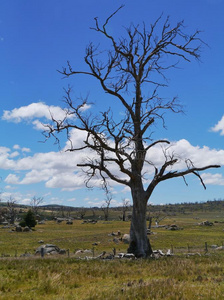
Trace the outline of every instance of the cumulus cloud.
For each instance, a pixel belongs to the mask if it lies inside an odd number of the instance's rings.
[[[47,188],[59,188],[65,191],[72,191],[86,187],[85,186],[85,178],[83,173],[80,168],[77,167],[77,163],[84,161],[86,157],[93,157],[94,154],[88,150],[75,152],[68,152],[64,151],[58,152],[53,151],[45,153],[38,153],[21,158],[16,156],[8,147],[0,147],[0,169],[10,170],[10,174],[5,178],[5,182],[9,185],[28,185],[43,182]],[[192,159],[196,167],[201,167],[206,165],[215,164],[224,165],[224,150],[211,149],[205,146],[201,147],[192,145],[186,140],[182,139],[171,144],[171,145],[167,150],[167,152],[178,154],[181,162],[174,167],[178,170],[182,169],[186,167],[184,162],[186,158]],[[165,159],[163,151],[159,145],[152,148],[147,156],[147,160],[152,162],[157,166],[163,164]],[[223,180],[220,174],[216,175],[208,175],[209,173],[203,177],[205,184],[222,184]],[[72,138],[75,145],[76,146],[80,145],[84,137],[83,133],[76,130],[72,131]],[[154,166],[147,164],[144,170],[148,176],[146,180],[150,180],[150,175],[154,174]],[[111,165],[111,171],[117,176],[123,176],[115,165]],[[96,179],[90,183],[95,187],[100,187],[101,182],[101,178]],[[14,150],[24,149],[17,145],[14,145]],[[129,191],[129,187],[124,187],[121,193]],[[112,190],[118,184],[114,182],[111,184]],[[17,172],[21,172],[18,176]],[[94,203],[88,203],[92,205]]]
[[[19,184],[19,181],[20,179],[17,175],[13,174],[9,174],[5,179],[4,181],[9,184]]]
[[[57,120],[62,120],[66,117],[69,119],[75,118],[73,114],[67,114],[68,110],[66,109],[65,109],[60,108],[62,107],[50,105],[52,106],[47,105],[43,102],[39,102],[35,103],[32,103],[26,106],[23,106],[19,108],[14,108],[12,111],[6,110],[3,113],[2,120],[4,120],[17,123],[24,121],[32,122],[33,126],[34,124],[34,129],[38,130],[42,130],[45,129],[44,125],[40,120],[40,119],[47,120],[52,120],[52,117],[53,118]],[[79,110],[84,111],[88,110],[91,106],[87,104],[86,104]]]
[[[224,150],[220,150],[212,149],[206,146],[201,147],[199,146],[194,146],[190,144],[188,140],[182,139],[181,140],[173,142],[169,146],[166,150],[163,149],[158,145],[151,150],[148,154],[147,159],[153,162],[156,166],[161,165],[164,161],[165,157],[164,154],[164,150],[166,153],[166,155],[175,155],[179,159],[179,163],[175,164],[175,168],[182,169],[185,167],[185,160],[188,159],[192,161],[196,167],[202,167],[206,165],[218,164],[219,165],[224,165]]]
[[[77,174],[66,172],[68,173],[59,173],[54,175],[51,179],[46,182],[46,187],[51,188],[60,188],[64,191],[73,191],[84,186],[83,178],[82,174]]]
[[[222,185],[220,186],[224,185],[224,179],[222,175],[222,174],[217,173],[215,174],[207,173],[203,173],[201,176],[205,184],[216,185]]]
[[[17,144],[13,146],[13,149],[19,150],[20,148],[21,147]]]
[[[30,152],[31,151],[30,148],[24,147],[21,148],[18,144],[17,144],[13,146],[13,149],[17,150],[21,150],[23,152]]]
[[[17,151],[12,152],[9,156],[11,158],[13,158],[19,156],[19,152]]]
[[[224,135],[224,115],[219,122],[218,120],[218,123],[213,127],[211,129],[212,132],[219,132],[220,130],[220,135]]]
[[[63,120],[66,114],[64,110],[61,108],[57,106],[49,106],[47,105],[43,102],[40,102],[36,103],[31,103],[31,104],[27,106],[23,106],[19,108],[16,108],[10,111],[6,110],[4,112],[2,118],[4,120],[11,121],[17,123],[21,122],[23,120],[29,120],[27,121],[37,118],[44,118],[48,120],[51,120],[52,116],[56,119]]]
[[[31,152],[30,148],[23,147],[21,150],[23,151],[21,152]]]

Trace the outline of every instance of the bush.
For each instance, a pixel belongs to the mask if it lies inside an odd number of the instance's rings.
[[[26,227],[27,226],[25,220],[23,220],[18,224],[22,227]]]
[[[35,214],[31,211],[33,210],[28,210],[28,211],[24,217],[25,226],[27,226],[31,228],[31,227],[35,227],[35,226],[37,223],[35,218]],[[20,222],[21,223],[24,221]]]

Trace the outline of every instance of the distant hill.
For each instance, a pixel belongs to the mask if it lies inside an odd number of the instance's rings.
[[[168,204],[162,205],[148,205],[148,210],[152,212],[162,211],[163,212],[171,212],[169,213],[176,212],[181,212],[183,213],[197,211],[211,211],[224,210],[224,199],[217,199],[219,200],[213,199],[215,200],[209,200],[205,202],[196,202]],[[62,209],[62,208],[65,210],[76,211],[84,208],[82,207],[77,207],[55,204],[45,204],[47,205],[42,205],[41,204],[40,209],[47,210],[53,210],[57,211]],[[27,205],[16,203],[15,207],[20,208],[29,208],[30,206],[31,205]],[[113,210],[118,211],[122,210],[122,207],[111,207],[110,210]],[[7,206],[7,202],[0,202],[0,207],[5,207]],[[97,210],[101,210],[101,208],[99,207],[90,207],[92,208],[87,208],[85,209]]]

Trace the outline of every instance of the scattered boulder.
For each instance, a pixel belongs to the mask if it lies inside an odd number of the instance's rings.
[[[122,240],[125,244],[129,244],[130,242],[130,234],[124,234],[122,238]]]
[[[68,225],[73,225],[73,221],[69,220],[65,223]]]
[[[44,225],[45,223],[45,221],[43,219],[42,221],[38,221],[38,225]]]
[[[61,249],[55,245],[51,244],[45,244],[47,245],[43,245],[37,248],[35,254],[38,255],[36,254],[41,254],[43,251],[43,254],[51,255],[54,254],[65,254],[67,250]]]
[[[97,222],[97,220],[90,219],[92,220],[89,219],[87,220],[83,220],[82,224],[90,224],[88,223],[92,224],[96,224]]]
[[[91,244],[94,246],[96,246],[100,244],[100,242],[95,242]]]
[[[117,232],[113,232],[107,235],[110,236],[121,236],[121,233],[119,229]]]
[[[86,253],[92,254],[93,253],[92,250],[89,249],[81,250],[82,249],[78,250],[75,252],[75,255],[80,254],[88,254]]]
[[[16,228],[16,232],[22,232],[23,231],[21,226],[19,225],[17,225]]]
[[[153,253],[153,257],[158,258],[165,256],[165,254],[161,251],[163,250],[154,250]]]
[[[174,231],[177,230],[182,230],[184,229],[180,227],[175,224],[171,224],[173,225],[168,225],[167,224],[166,229]]]
[[[170,249],[167,250],[167,253],[165,253],[161,250],[157,249],[159,250],[154,250],[152,256],[152,257],[157,258],[159,258],[165,256],[170,256],[174,254],[172,254]]]
[[[113,240],[114,243],[119,244],[120,240],[119,239],[115,237]]]
[[[99,256],[96,257],[99,258],[103,258],[105,256],[106,252],[107,251],[103,251]]]
[[[29,232],[33,230],[31,229],[27,226],[23,228],[23,232]]]
[[[61,254],[66,254],[66,250],[64,249],[60,249],[58,253]]]
[[[214,223],[207,220],[205,221],[204,221],[198,224],[201,226],[213,226],[214,224]]]
[[[38,241],[38,243],[43,244],[44,242],[45,241],[42,240]]]
[[[224,250],[224,246],[220,246],[214,249],[219,251],[221,250]]]
[[[119,254],[115,257],[119,258],[123,258],[134,259],[136,258],[134,254],[132,253],[117,253]]]
[[[66,220],[63,218],[56,218],[57,223],[59,224],[63,222],[64,221]]]
[[[2,221],[4,222],[1,222],[1,225],[6,226],[10,224],[6,221]]]

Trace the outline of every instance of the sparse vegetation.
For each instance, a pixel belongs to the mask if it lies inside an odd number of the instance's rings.
[[[36,226],[37,223],[35,217],[35,213],[31,210],[29,209],[24,217],[24,222],[26,227],[27,226],[31,228]]]
[[[173,212],[160,222],[160,225],[175,224],[184,230],[172,231],[163,227],[155,228],[152,222],[150,239],[153,249],[161,249],[165,252],[173,247],[174,256],[157,259],[121,260],[94,260],[79,259],[75,252],[79,249],[90,249],[93,253],[83,254],[82,259],[86,256],[96,256],[103,252],[112,253],[115,247],[117,252],[126,252],[128,246],[121,242],[115,243],[111,234],[120,231],[122,235],[129,232],[130,222],[118,221],[122,209],[111,209],[110,216],[117,220],[99,221],[95,224],[86,222],[82,220],[73,220],[73,225],[67,225],[65,221],[59,224],[54,221],[48,221],[44,224],[38,224],[34,232],[15,232],[12,225],[8,228],[0,227],[0,299],[81,299],[126,299],[222,299],[224,288],[223,272],[224,268],[224,251],[213,250],[212,245],[222,246],[224,241],[223,231],[224,227],[224,210],[218,207],[224,203],[220,200],[213,203],[219,209],[210,211],[203,209],[190,212],[189,207],[198,207],[191,204],[172,205],[164,208],[172,207]],[[69,258],[67,253],[63,255],[39,257],[34,255],[35,250],[39,247],[39,240],[43,240],[45,244],[54,244],[62,249],[69,249]],[[215,226],[199,226],[198,223],[207,220],[213,222]],[[87,210],[85,217],[89,219],[92,215],[92,210]],[[152,209],[152,213],[158,214],[159,206]],[[30,257],[19,257],[24,253],[33,255]],[[188,252],[201,254],[193,256],[188,256]],[[205,202],[202,207],[210,206],[211,202]],[[205,251],[205,242],[207,242],[208,252]],[[185,214],[179,208],[184,206]],[[51,215],[51,210],[44,213]]]

